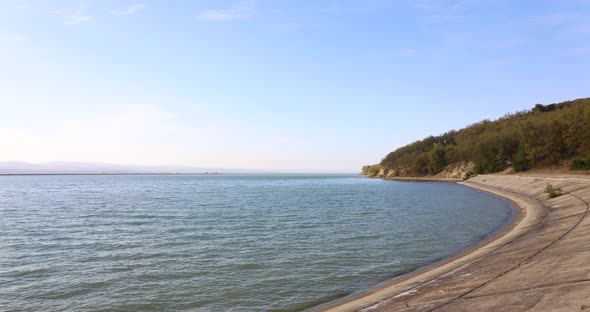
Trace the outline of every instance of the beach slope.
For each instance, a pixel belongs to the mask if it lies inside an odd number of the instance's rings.
[[[520,211],[513,223],[501,231],[460,254],[371,289],[313,309],[313,311],[573,311],[590,310],[590,218],[588,214],[590,198],[590,178],[586,176],[480,175],[462,184],[505,197],[513,201]],[[563,195],[550,199],[544,191],[548,183],[563,190]]]

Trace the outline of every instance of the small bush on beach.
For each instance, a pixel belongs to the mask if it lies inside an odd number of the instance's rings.
[[[546,187],[544,192],[547,193],[549,198],[554,198],[559,196],[562,195],[562,191],[561,188],[557,187],[556,188],[552,186],[552,185],[548,183]]]

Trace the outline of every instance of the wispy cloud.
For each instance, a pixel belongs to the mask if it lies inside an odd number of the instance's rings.
[[[68,17],[65,23],[67,25],[74,25],[79,24],[83,22],[89,21],[92,18],[89,16],[77,14]]]
[[[12,33],[14,34],[9,34],[2,36],[0,36],[0,41],[17,42],[22,42],[26,41],[27,38],[22,34],[16,33]]]
[[[113,10],[110,11],[110,14],[117,15],[132,15],[138,12],[144,8],[144,5],[142,4],[133,4],[123,9]]]
[[[226,10],[208,10],[200,12],[198,16],[200,19],[218,22],[224,22],[242,19],[247,19],[253,17],[256,13],[256,8],[252,2],[246,1],[242,1],[235,5],[231,8]]]
[[[91,16],[87,15],[86,15],[80,10],[73,10],[68,8],[68,9],[50,11],[50,13],[56,14],[57,15],[61,15],[64,19],[64,24],[69,26],[79,24],[91,20]]]
[[[23,2],[18,2],[15,7],[17,9],[22,10],[26,10],[35,8],[35,5],[28,2],[22,1]]]

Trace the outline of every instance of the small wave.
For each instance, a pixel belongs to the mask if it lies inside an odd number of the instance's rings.
[[[255,263],[244,263],[246,264],[241,264],[238,266],[240,269],[249,270],[253,269],[257,269],[261,268],[261,266]]]
[[[12,277],[16,278],[29,277],[48,274],[47,273],[50,271],[48,267],[37,267],[33,268],[18,268],[12,271],[4,272],[1,274],[5,277]]]

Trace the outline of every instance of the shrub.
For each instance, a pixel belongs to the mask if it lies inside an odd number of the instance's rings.
[[[370,177],[374,177],[378,175],[381,168],[381,165],[377,164],[375,165],[371,165],[363,166],[361,174],[364,175],[366,175]]]
[[[549,198],[554,198],[559,196],[562,195],[562,191],[560,187],[555,188],[550,184],[548,183],[546,187],[544,192],[547,193]]]
[[[519,172],[524,171],[528,169],[530,165],[530,161],[527,157],[525,152],[523,148],[522,148],[520,149],[519,149],[513,162],[513,167],[516,172]]]
[[[464,181],[469,179],[474,176],[474,172],[472,171],[468,171],[470,172],[466,172],[464,175],[463,179]]]
[[[370,177],[374,177],[378,176],[379,173],[381,168],[381,165],[377,164],[375,165],[371,165],[363,167],[363,169],[362,174],[366,175]]]
[[[572,160],[571,167],[572,170],[590,170],[590,159],[584,159],[578,158]]]

